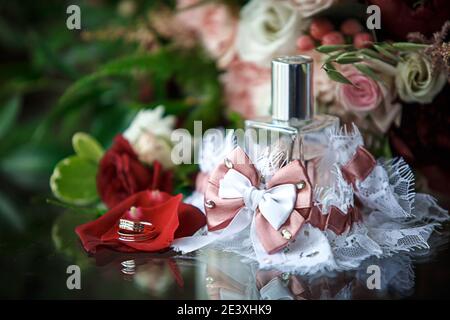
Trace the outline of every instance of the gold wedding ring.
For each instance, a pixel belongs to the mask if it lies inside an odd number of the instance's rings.
[[[119,238],[118,239],[122,241],[131,242],[140,242],[148,240],[154,237],[155,235],[153,232],[149,231],[145,233],[129,233],[118,231]]]
[[[121,218],[119,220],[117,233],[119,237],[118,238],[119,240],[129,242],[140,242],[148,240],[154,238],[156,235],[155,229],[152,223],[143,221],[135,221]],[[135,209],[133,206],[131,210]]]
[[[153,225],[151,223],[147,222],[133,221],[125,219],[120,219],[119,222],[119,229],[124,230],[130,231],[138,233],[144,233],[146,229],[150,229]]]

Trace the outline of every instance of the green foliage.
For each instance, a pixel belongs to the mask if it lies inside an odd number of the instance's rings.
[[[393,43],[383,42],[381,43],[374,43],[368,48],[357,49],[352,45],[347,44],[343,45],[323,45],[316,48],[317,51],[321,53],[327,54],[323,68],[326,72],[329,78],[334,81],[346,84],[351,84],[351,82],[341,73],[334,67],[333,63],[344,65],[349,64],[353,65],[363,74],[378,82],[382,82],[382,79],[377,75],[375,71],[363,62],[375,59],[395,66],[398,62],[402,60],[402,54],[409,51],[416,51],[425,49],[429,45],[404,42]]]
[[[88,160],[95,162],[93,163],[98,163],[103,155],[104,151],[101,145],[94,139],[89,135],[85,133],[80,132],[73,135],[72,142],[74,150],[79,157]]]
[[[382,80],[376,73],[373,69],[366,65],[362,64],[354,64],[355,68],[356,68],[362,73],[368,76],[374,80],[377,81],[381,82]]]
[[[74,150],[77,154],[62,160],[56,165],[50,178],[50,187],[55,197],[65,203],[79,206],[88,205],[98,201],[98,195],[96,185],[96,179],[98,163],[104,152],[102,147],[94,138],[87,134],[79,132],[74,135],[72,141]]]
[[[2,222],[6,221],[7,225],[12,226],[16,230],[23,231],[24,227],[22,218],[19,212],[14,203],[6,194],[0,193],[0,218]]]
[[[13,97],[7,102],[5,106],[0,109],[0,140],[5,137],[5,136],[12,128],[16,122],[17,117],[20,109],[20,99],[17,97]]]
[[[71,156],[60,161],[56,166],[50,179],[50,187],[55,197],[62,201],[67,203],[81,206],[90,204],[98,200],[98,196],[96,186],[96,181],[97,165],[90,160],[77,156]]]
[[[333,80],[344,84],[352,84],[352,82],[339,72],[336,69],[331,62],[329,62],[324,65],[324,69],[329,77]]]
[[[318,52],[328,54],[336,51],[340,51],[346,49],[352,48],[354,46],[350,45],[322,45],[316,48],[316,49]]]

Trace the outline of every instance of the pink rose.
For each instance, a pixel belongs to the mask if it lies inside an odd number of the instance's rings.
[[[202,25],[201,20],[202,22],[202,15],[204,15],[204,5],[197,6],[198,0],[177,0],[177,10],[180,10],[177,16],[177,21],[184,25],[185,27],[197,32],[201,29]]]
[[[203,27],[200,32],[204,44],[207,50],[216,58],[224,56],[228,51],[233,49],[234,42],[237,30],[237,20],[231,13],[228,6],[224,5],[218,5],[210,4],[205,7],[205,13],[203,16]]]
[[[271,72],[270,68],[264,68],[252,63],[235,59],[230,64],[226,72],[221,78],[224,87],[226,102],[230,109],[239,113],[248,119],[258,116],[268,115],[269,112],[271,91]]]
[[[392,103],[395,99],[395,88],[393,84],[393,77],[395,70],[390,66],[382,62],[377,62],[377,65],[370,65],[374,71],[380,71],[379,76],[385,79],[383,83],[374,81],[374,80],[362,74],[355,68],[349,65],[343,67],[341,71],[353,84],[338,84],[336,87],[336,99],[338,104],[344,109],[353,113],[359,118],[363,118],[369,116],[373,121],[378,130],[384,133],[388,130],[391,124],[399,118],[401,109],[401,105],[397,103]]]
[[[178,15],[179,20],[188,28],[194,31],[200,38],[205,48],[213,58],[218,59],[219,66],[224,67],[231,61],[234,55],[234,44],[237,31],[237,19],[231,12],[229,7],[223,4],[208,3],[198,5],[191,8],[182,10]],[[197,4],[199,0],[178,0],[178,7],[182,9]]]
[[[355,112],[356,113],[364,113],[373,110],[378,107],[382,99],[380,89],[377,83],[369,77],[367,77],[352,67],[349,67],[347,72],[343,72],[346,76],[354,85],[339,85],[338,88],[339,88],[337,96],[340,103],[346,110]]]

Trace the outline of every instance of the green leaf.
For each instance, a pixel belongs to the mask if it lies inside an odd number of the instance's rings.
[[[362,59],[355,56],[343,56],[336,58],[335,62],[339,64],[351,64],[359,62],[363,61],[362,60]]]
[[[60,161],[56,166],[50,179],[50,187],[55,197],[64,202],[76,205],[88,205],[98,200],[98,196],[97,192],[96,183],[97,165],[87,159],[77,156],[71,156]]]
[[[98,163],[102,157],[104,153],[104,151],[102,147],[93,137],[88,134],[81,132],[75,133],[72,139],[72,143],[74,150],[78,156],[85,159],[95,161],[93,162]]]
[[[328,62],[324,64],[324,69],[327,70],[336,70],[336,69],[332,63],[330,62]]]
[[[340,50],[344,50],[352,47],[352,45],[323,45],[318,47],[317,46],[316,50],[321,53],[328,53]]]
[[[407,42],[395,42],[397,43],[392,43],[392,46],[398,50],[411,51],[421,50],[426,48],[430,46],[426,44],[415,43]]]
[[[331,79],[337,82],[345,84],[349,84],[353,85],[353,83],[343,75],[339,72],[335,70],[329,69],[325,69],[326,72],[330,79]]]
[[[384,42],[380,44],[381,47],[395,54],[396,53],[399,51],[394,47],[393,47],[391,43],[387,42]]]
[[[373,45],[376,50],[384,56],[388,58],[397,62],[401,61],[400,60],[399,57],[398,57],[390,52],[386,49],[384,48],[380,45],[375,44]]]
[[[6,196],[6,194],[0,193],[0,218],[4,218],[9,224],[11,226],[18,231],[23,231],[24,229],[24,225],[22,217],[20,214],[20,212],[16,207],[13,201]]]
[[[379,82],[383,81],[382,80],[376,73],[373,69],[368,66],[364,64],[354,64],[355,69],[356,68],[362,73],[368,76],[374,80]]]
[[[242,116],[239,113],[235,112],[229,112],[228,115],[228,119],[230,123],[230,127],[236,129],[240,128],[244,128],[244,120]]]
[[[19,97],[14,97],[8,101],[4,107],[0,109],[0,139],[4,137],[5,133],[6,135],[10,129],[11,129],[15,122],[18,114],[20,110],[20,101]]]
[[[63,105],[78,92],[82,91],[95,83],[100,79],[112,76],[123,76],[132,75],[137,71],[153,71],[157,70],[159,74],[165,73],[168,77],[173,67],[165,50],[161,50],[154,54],[135,54],[117,59],[107,63],[100,67],[93,73],[81,78],[68,88],[60,99],[59,104]]]
[[[366,48],[359,50],[359,52],[366,57],[370,59],[370,58],[375,59],[382,60],[380,61],[385,61],[385,59],[382,55],[375,51],[371,49]]]
[[[4,175],[5,175],[16,183],[29,188],[40,188],[48,182],[48,177],[51,173],[54,165],[62,156],[54,146],[50,146],[42,145],[38,146],[30,145],[21,145],[13,149],[0,159],[0,169]]]

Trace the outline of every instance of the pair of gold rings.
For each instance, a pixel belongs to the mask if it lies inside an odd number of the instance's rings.
[[[120,219],[118,226],[119,228],[117,232],[119,240],[129,242],[140,242],[148,240],[156,236],[155,229],[152,223],[148,222],[138,221],[134,221],[126,219]]]
[[[147,222],[133,221],[125,219],[120,219],[119,222],[119,229],[130,231],[137,233],[143,233],[148,229],[153,229],[153,225],[151,223]]]

